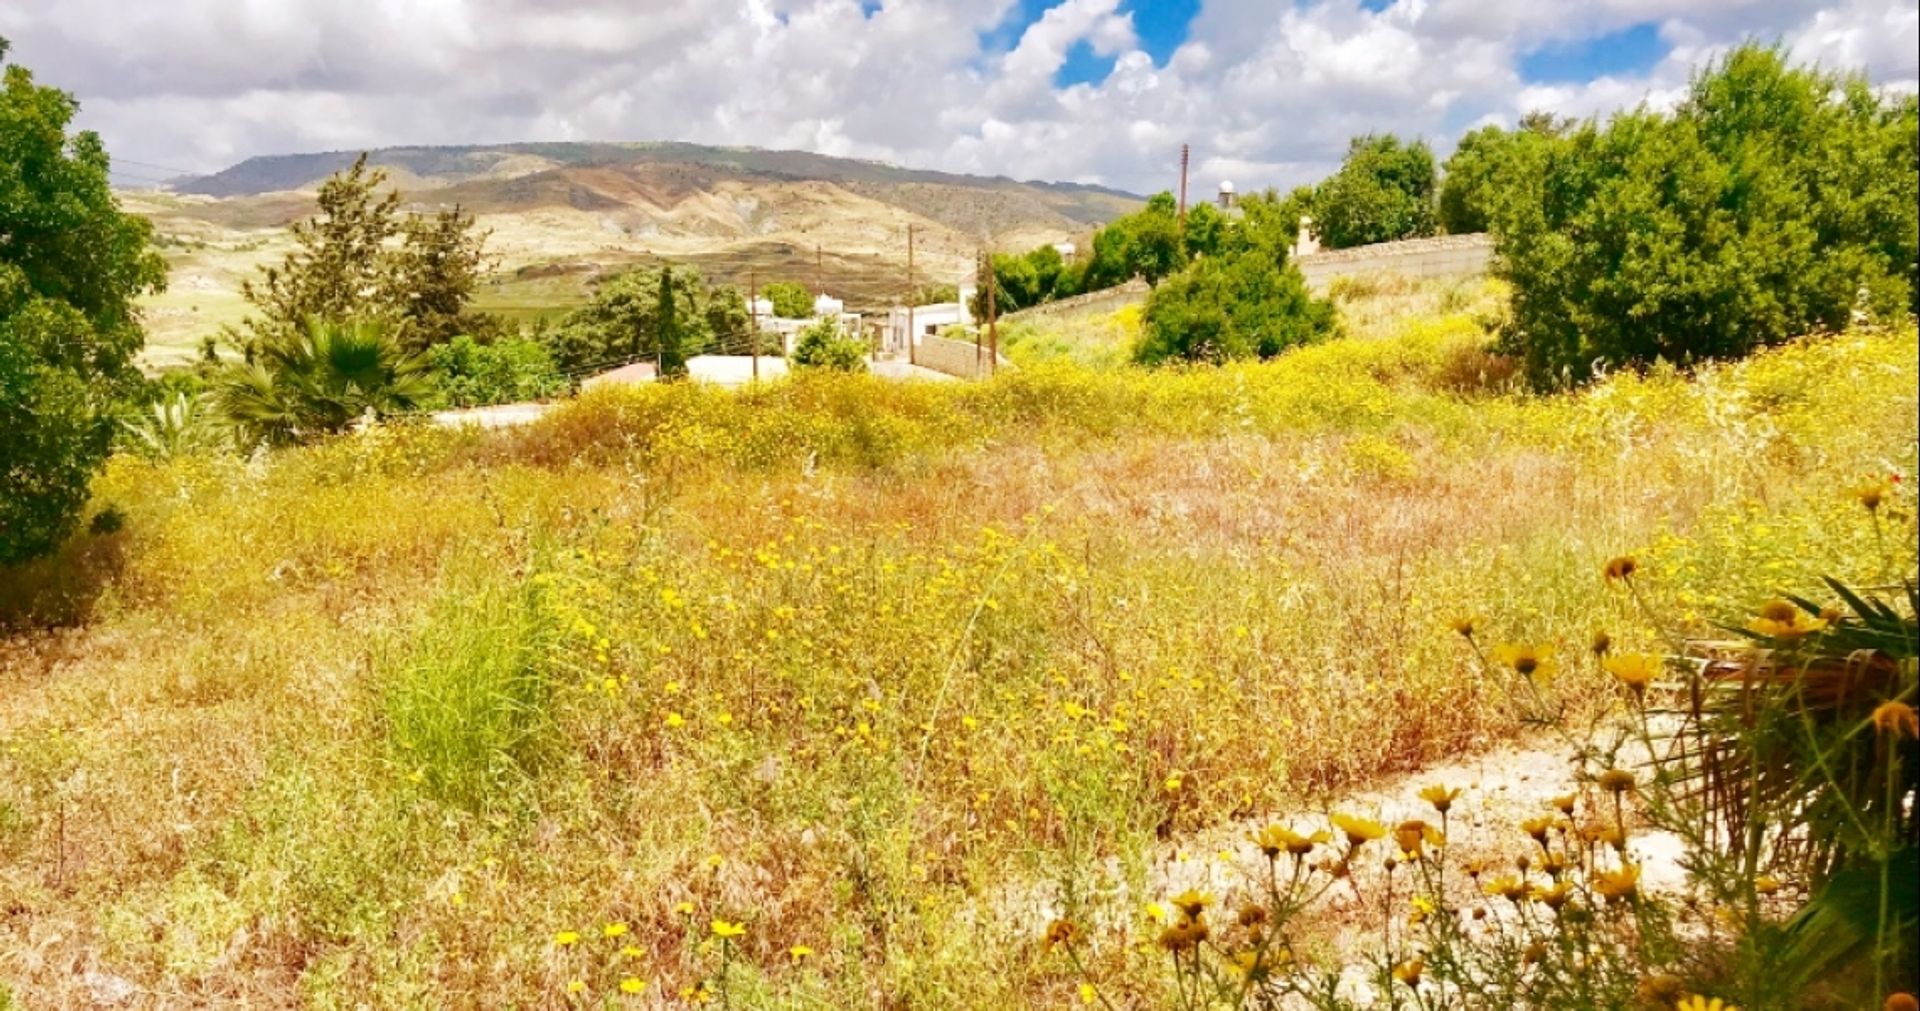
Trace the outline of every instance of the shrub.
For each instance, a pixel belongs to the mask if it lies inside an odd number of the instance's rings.
[[[544,399],[566,393],[569,383],[555,365],[546,345],[538,341],[515,337],[484,344],[464,335],[429,349],[426,358],[439,386],[441,401],[454,406],[467,407]]]
[[[1843,328],[1860,302],[1877,314],[1897,316],[1912,311],[1920,222],[1920,133],[1915,98],[1881,100],[1863,79],[1790,68],[1779,50],[1748,46],[1735,51],[1697,77],[1687,100],[1672,116],[1644,109],[1620,115],[1604,126],[1590,121],[1553,145],[1539,183],[1540,195],[1497,224],[1497,271],[1514,284],[1513,313],[1504,338],[1538,386],[1579,383],[1608,367],[1732,357],[1815,330]]]
[[[867,370],[866,360],[867,348],[863,342],[842,330],[836,320],[824,319],[803,329],[797,337],[790,360],[795,367],[824,369],[845,372],[863,372]]]
[[[424,356],[404,351],[378,323],[361,322],[345,325],[314,319],[303,333],[264,338],[252,361],[231,364],[218,379],[214,393],[219,409],[245,441],[283,446],[343,432],[368,414],[377,417],[418,409],[433,395]]]
[[[1257,252],[1227,258],[1205,257],[1157,287],[1146,304],[1144,337],[1134,352],[1135,361],[1147,365],[1177,360],[1215,362],[1255,357],[1269,358],[1290,347],[1318,340],[1335,331],[1335,316],[1331,303],[1311,297],[1296,266],[1281,266]]]

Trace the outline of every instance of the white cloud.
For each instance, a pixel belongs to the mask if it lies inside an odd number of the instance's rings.
[[[207,171],[252,154],[381,145],[564,139],[669,139],[811,149],[952,170],[1105,182],[1145,191],[1172,185],[1180,142],[1193,144],[1201,192],[1229,173],[1243,189],[1308,181],[1338,160],[1350,135],[1382,129],[1424,137],[1444,150],[1468,124],[1513,120],[1532,107],[1589,116],[1645,101],[1670,104],[1683,91],[1692,65],[1745,38],[1781,39],[1798,59],[1865,69],[1877,84],[1911,90],[1920,74],[1915,0],[1568,0],[1402,0],[1377,13],[1352,0],[1205,0],[1186,41],[1163,67],[1140,51],[1135,25],[1118,0],[1060,0],[1003,52],[985,52],[981,41],[1010,15],[1015,0],[888,0],[870,15],[859,0],[728,0],[637,5],[619,0],[388,0],[384,2],[189,0],[7,0],[0,8],[0,33],[15,41],[15,57],[83,100],[82,124],[100,130],[120,158]],[[1575,41],[1652,20],[1673,51],[1646,72],[1563,85],[1528,85],[1518,71],[1520,56],[1543,43]],[[1079,43],[1116,60],[1106,80],[1061,89],[1052,80]]]

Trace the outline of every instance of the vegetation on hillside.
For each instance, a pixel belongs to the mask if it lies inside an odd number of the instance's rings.
[[[115,400],[140,388],[133,360],[143,342],[133,298],[164,286],[164,264],[150,246],[151,229],[144,220],[122,213],[108,183],[108,158],[96,134],[67,132],[78,105],[68,94],[37,84],[27,68],[6,62],[7,42],[0,38],[0,567],[53,551],[77,525],[88,496],[88,482],[106,459],[116,430]]]

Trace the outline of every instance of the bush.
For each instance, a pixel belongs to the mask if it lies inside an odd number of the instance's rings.
[[[842,330],[836,320],[824,319],[800,331],[789,360],[796,368],[815,368],[846,372],[863,372],[867,370],[866,358],[868,351],[866,344]]]
[[[1698,76],[1685,103],[1672,115],[1640,109],[1601,125],[1591,121],[1553,145],[1540,180],[1540,199],[1513,208],[1509,219],[1497,223],[1497,271],[1514,285],[1513,313],[1504,338],[1538,386],[1583,382],[1604,368],[1732,357],[1815,330],[1843,328],[1858,305],[1886,317],[1913,311],[1920,211],[1920,135],[1915,99],[1881,100],[1863,79],[1790,68],[1779,50],[1747,45]]]
[[[415,410],[425,405],[433,393],[424,355],[407,352],[377,323],[360,321],[346,326],[314,319],[303,333],[264,336],[253,360],[228,365],[215,386],[215,404],[244,441],[274,445],[294,444],[345,431],[366,416],[380,417]]]
[[[1282,267],[1257,252],[1227,258],[1205,257],[1160,285],[1149,298],[1145,312],[1145,333],[1133,357],[1141,364],[1158,364],[1174,360],[1215,362],[1255,357],[1269,358],[1290,347],[1318,340],[1335,331],[1335,316],[1331,303],[1311,297],[1297,267]]]
[[[438,383],[442,402],[453,406],[468,407],[544,399],[566,393],[569,383],[559,371],[544,343],[516,336],[484,345],[465,335],[428,349],[427,361]]]

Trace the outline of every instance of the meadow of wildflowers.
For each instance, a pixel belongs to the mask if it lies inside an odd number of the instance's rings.
[[[259,458],[115,459],[95,493],[126,520],[48,564],[97,575],[20,590],[7,606],[60,624],[0,642],[0,976],[23,1007],[83,1004],[102,973],[132,982],[151,1006],[680,1007],[1195,1007],[1281,979],[1278,922],[1304,917],[1323,891],[1384,888],[1381,961],[1361,982],[1439,1007],[1475,949],[1447,931],[1495,935],[1493,969],[1548,962],[1594,1006],[1636,1006],[1646,979],[1530,949],[1630,929],[1657,946],[1694,940],[1634,902],[1635,870],[1606,847],[1632,830],[1647,780],[1599,763],[1566,812],[1542,811],[1528,868],[1449,864],[1457,801],[1438,783],[1418,824],[1338,808],[1345,793],[1436,760],[1545,731],[1631,718],[1679,637],[1717,635],[1787,594],[1828,602],[1827,575],[1863,587],[1913,576],[1917,351],[1913,329],[1820,336],[1696,374],[1617,375],[1570,396],[1460,391],[1456,362],[1479,341],[1471,326],[1441,322],[1222,369],[1100,372],[1043,360],[977,385],[892,384],[861,376],[813,376],[736,394],[682,385],[589,395],[525,430],[489,433],[397,426]],[[1269,872],[1233,895],[1149,896],[1148,853],[1187,834],[1237,821],[1260,823]],[[1119,886],[1158,904],[1153,930],[1101,914]],[[1041,892],[1058,915],[1038,919],[995,901],[1011,888]],[[1393,852],[1399,877],[1344,878],[1345,861]],[[1590,910],[1588,934],[1528,932],[1564,908]]]

